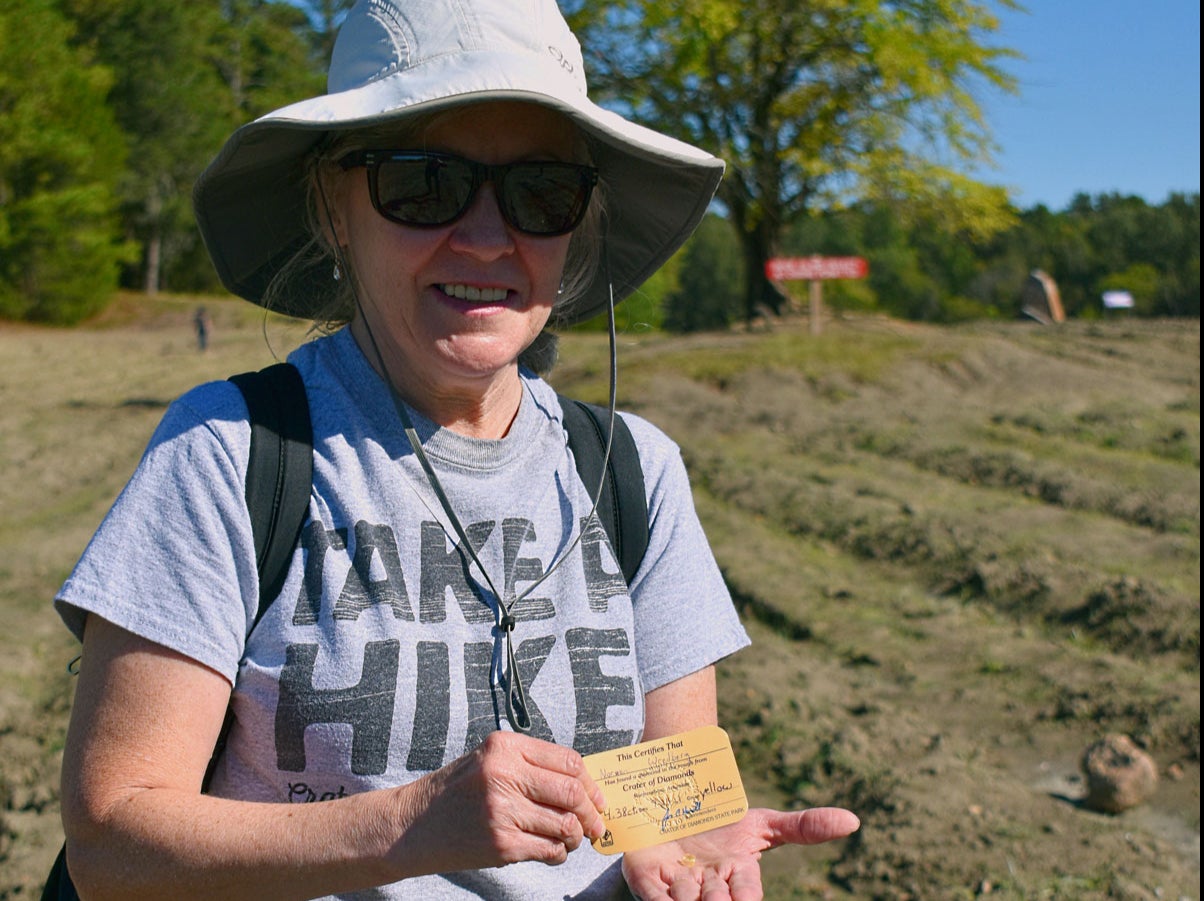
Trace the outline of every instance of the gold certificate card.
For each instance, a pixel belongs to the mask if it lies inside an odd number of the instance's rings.
[[[727,732],[715,725],[584,757],[586,768],[604,792],[608,807],[603,816],[608,831],[592,845],[603,854],[616,854],[643,848],[717,828],[740,820],[747,811],[747,801]]]

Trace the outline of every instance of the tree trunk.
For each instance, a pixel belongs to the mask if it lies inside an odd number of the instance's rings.
[[[772,253],[772,248],[776,242],[776,236],[771,228],[761,224],[748,231],[742,231],[741,238],[745,276],[745,303],[746,321],[750,323],[767,313],[780,316],[788,299],[771,283],[765,272],[765,265]]]
[[[155,296],[158,292],[161,280],[162,256],[162,225],[161,221],[163,205],[159,191],[152,191],[146,200],[146,208],[149,231],[146,244],[144,290],[148,296]]]
[[[144,290],[148,296],[155,296],[158,292],[160,283],[161,263],[162,239],[157,221],[152,227],[152,231],[146,246],[146,263]]]

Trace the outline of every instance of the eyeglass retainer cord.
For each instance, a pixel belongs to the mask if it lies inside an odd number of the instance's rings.
[[[604,228],[601,261],[607,284],[607,305],[609,353],[608,427],[599,482],[594,491],[590,511],[575,539],[543,574],[507,605],[480,561],[427,456],[406,405],[391,381],[371,325],[364,313],[355,273],[344,256],[342,247],[336,244],[334,252],[343,272],[348,274],[356,308],[363,321],[378,368],[389,391],[392,402],[409,442],[459,541],[458,551],[468,564],[474,565],[496,600],[496,605],[492,605],[498,637],[505,642],[506,665],[494,682],[500,684],[504,692],[506,718],[516,732],[528,734],[533,726],[525,689],[514,651],[513,633],[517,620],[513,613],[515,607],[558,569],[581,542],[588,524],[595,516],[605,481],[613,441],[617,394],[617,345],[614,295]],[[325,193],[321,192],[328,219],[330,215]]]

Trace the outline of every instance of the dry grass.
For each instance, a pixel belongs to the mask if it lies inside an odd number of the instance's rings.
[[[766,859],[771,897],[1090,899],[1199,897],[1199,323],[1174,322],[1070,323],[1055,330],[1019,323],[941,329],[863,317],[835,323],[817,338],[790,324],[767,335],[710,335],[679,339],[627,336],[620,357],[622,402],[666,428],[683,446],[708,534],[759,648],[722,668],[724,717],[765,802],[779,804],[845,803],[863,815],[864,830],[842,849],[780,851]],[[1089,742],[1108,730],[1131,733],[1163,767],[1162,789],[1152,805],[1112,819],[1082,810],[1078,755]],[[601,347],[566,350],[563,390],[602,394]]]
[[[865,827],[854,840],[823,849],[784,849],[766,857],[767,897],[1092,899],[1199,898],[1199,323],[1117,322],[1046,328],[1021,323],[937,329],[874,318],[846,318],[816,337],[790,322],[765,335],[625,336],[620,339],[620,404],[657,422],[680,442],[694,478],[698,507],[757,647],[723,664],[722,708],[755,800],[776,805],[843,804],[861,813]],[[30,897],[58,846],[57,765],[72,685],[63,667],[75,650],[48,602],[135,463],[166,402],[194,384],[270,363],[297,343],[304,330],[238,303],[205,300],[214,321],[213,346],[198,354],[190,326],[194,297],[150,302],[130,296],[87,328],[63,331],[0,325],[0,636],[0,899]],[[1105,730],[1129,732],[1155,756],[1165,777],[1152,804],[1117,818],[1079,808],[1078,754]],[[557,387],[594,401],[605,396],[605,340],[575,334],[565,339]]]

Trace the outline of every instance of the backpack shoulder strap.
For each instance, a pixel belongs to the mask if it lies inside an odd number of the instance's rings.
[[[232,376],[230,380],[242,391],[247,404],[251,429],[250,457],[245,486],[246,501],[251,518],[260,583],[258,611],[252,629],[262,617],[280,591],[308,509],[312,480],[312,429],[304,383],[295,367],[287,363],[280,363],[259,371]]]
[[[582,482],[591,492],[601,481],[602,487],[597,508],[598,516],[617,555],[626,581],[630,584],[644,557],[649,539],[648,513],[644,479],[637,446],[626,424],[619,415],[614,417],[614,435],[604,480],[602,468],[610,417],[607,408],[560,396],[569,445],[573,453]]]
[[[259,578],[258,609],[251,627],[252,631],[280,592],[307,512],[312,483],[312,429],[307,398],[300,374],[292,364],[280,363],[256,372],[242,373],[229,378],[243,393],[251,426],[250,455],[245,487],[245,495],[253,532]],[[202,791],[207,791],[233,724],[233,708],[229,705],[202,782]]]

